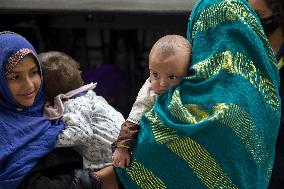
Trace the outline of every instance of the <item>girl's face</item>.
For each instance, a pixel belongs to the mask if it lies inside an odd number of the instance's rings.
[[[272,11],[267,5],[265,1],[266,0],[248,0],[248,1],[258,16],[259,18],[264,19],[262,18],[267,18],[271,16],[272,16],[273,12]]]
[[[150,57],[149,64],[150,73],[151,87],[153,91],[157,94],[161,94],[166,93],[169,89],[170,87],[178,85],[183,77],[187,75],[188,69],[189,53],[176,53],[176,54],[169,57],[163,60],[162,61],[155,57]]]
[[[41,83],[40,73],[39,72],[38,67],[34,59],[31,55],[28,55],[25,57],[20,61],[18,63],[6,76],[6,79],[8,83],[8,86],[13,97],[16,102],[23,106],[24,106],[28,107],[33,105],[36,96],[39,90]]]

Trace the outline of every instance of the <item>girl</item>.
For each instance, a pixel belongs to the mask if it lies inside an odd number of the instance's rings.
[[[48,188],[52,189],[61,188],[81,188],[92,187],[96,184],[89,175],[87,170],[82,170],[82,158],[70,148],[65,148],[54,150],[54,148],[58,135],[64,127],[63,123],[59,121],[55,122],[50,122],[47,118],[43,116],[43,108],[45,103],[45,99],[41,69],[33,46],[23,37],[15,33],[9,32],[1,32],[0,37],[0,140],[0,189],[13,189],[18,188],[25,189],[30,188],[34,189],[41,188],[41,189]]]

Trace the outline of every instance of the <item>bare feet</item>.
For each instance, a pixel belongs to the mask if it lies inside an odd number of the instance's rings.
[[[108,166],[96,172],[94,172],[96,176],[101,182],[101,189],[118,189],[118,185],[116,175],[112,166]]]

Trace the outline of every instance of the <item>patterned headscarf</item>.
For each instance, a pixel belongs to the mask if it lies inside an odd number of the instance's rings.
[[[117,173],[125,188],[140,188],[144,189],[155,188],[177,188],[181,189],[190,188],[229,188],[266,189],[268,185],[274,160],[275,145],[280,119],[279,76],[276,62],[273,52],[256,15],[245,0],[199,0],[195,6],[190,17],[188,29],[188,38],[192,46],[191,66],[189,70],[189,76],[185,78],[180,85],[172,89],[166,94],[160,95],[155,102],[153,109],[145,113],[141,120],[141,128],[136,146],[133,151],[131,166],[125,169],[118,169]]]
[[[43,87],[43,81],[34,102],[32,106],[26,107],[19,104],[14,100],[10,91],[8,85],[5,75],[21,60],[27,55],[30,54],[37,60],[35,51],[33,47],[25,38],[18,34],[11,32],[1,32],[0,35],[0,147],[0,188],[11,189],[15,189],[29,172],[37,162],[39,158],[50,152],[54,147],[58,134],[63,128],[63,122],[58,122],[53,124],[46,118],[42,115],[45,99]],[[38,61],[36,61],[40,70],[41,71]]]

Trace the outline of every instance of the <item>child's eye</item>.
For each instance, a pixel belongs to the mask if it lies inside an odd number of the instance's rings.
[[[152,73],[153,77],[156,79],[160,78],[159,77],[158,73]]]
[[[11,75],[7,77],[7,80],[18,80],[19,78],[19,76],[17,75]]]
[[[32,73],[34,75],[39,73],[39,71],[37,70],[33,70]]]
[[[175,80],[179,78],[178,77],[173,75],[169,76],[170,81],[171,80]]]
[[[33,77],[39,74],[39,70],[37,69],[32,69],[29,73],[30,77]]]

